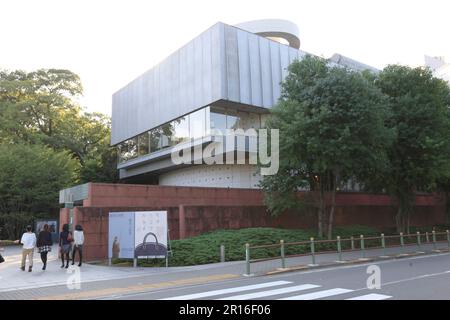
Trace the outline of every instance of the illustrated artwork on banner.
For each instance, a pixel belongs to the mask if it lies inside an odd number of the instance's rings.
[[[122,258],[123,259],[130,259],[134,258],[134,212],[113,212],[109,214],[109,236],[108,257],[114,259]]]
[[[168,230],[167,225],[167,211],[152,211],[150,212],[135,212],[135,258],[165,258],[167,255],[167,234]]]

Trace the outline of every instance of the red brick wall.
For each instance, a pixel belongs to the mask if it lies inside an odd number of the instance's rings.
[[[168,186],[146,185],[108,184],[89,183],[89,198],[83,202],[83,206],[96,207],[172,207],[182,205],[231,205],[254,206],[263,204],[263,195],[260,190],[246,189],[213,188],[191,187],[178,187]]]
[[[352,225],[364,225],[379,228],[395,228],[395,222],[394,218],[396,213],[396,208],[392,206],[346,206],[344,207],[338,207],[336,210],[335,225],[339,226]],[[419,227],[424,226],[431,226],[439,224],[444,224],[446,221],[444,205],[435,205],[431,206],[416,206],[411,217],[411,226],[415,226]]]
[[[60,221],[59,228],[61,232],[62,230],[62,228],[64,224],[69,224],[70,220],[70,209],[66,208],[61,208],[60,211]]]
[[[159,208],[116,207],[111,208],[105,207],[76,207],[74,213],[74,220],[83,227],[85,238],[85,243],[83,247],[83,253],[85,261],[104,259],[108,258],[108,249],[109,212],[133,211],[168,210],[168,222],[170,237],[174,239],[179,239],[178,208]]]
[[[83,207],[74,208],[74,224],[81,224],[85,231],[85,256],[88,261],[107,258],[108,226],[109,212],[125,211],[168,210],[168,223],[171,239],[190,237],[209,231],[219,229],[236,229],[254,227],[314,228],[316,224],[316,215],[312,212],[300,214],[291,212],[276,218],[271,217],[263,204],[263,193],[259,190],[183,187],[150,186],[115,184],[89,184],[89,198],[83,202]],[[335,226],[356,225],[364,225],[382,228],[394,228],[395,205],[389,196],[354,193],[339,193],[336,198],[337,205],[335,219]],[[445,205],[442,198],[435,195],[417,195],[416,206],[411,222],[411,226],[430,226],[445,223]],[[61,209],[60,220],[61,225],[69,222],[69,209]]]
[[[240,189],[218,188],[190,187],[179,187],[169,186],[147,185],[113,184],[91,183],[89,185],[88,199],[83,201],[83,206],[88,207],[176,207],[180,205],[225,206],[258,206],[263,205],[264,196],[262,191],[257,189]],[[393,204],[389,196],[381,194],[368,194],[345,192],[336,194],[336,204],[339,206],[355,205],[366,206],[388,206]],[[430,195],[416,195],[416,206],[429,206],[441,203],[443,199],[437,195]],[[303,197],[306,193],[300,191],[299,196]]]
[[[265,207],[236,207],[190,206],[185,208],[185,224],[184,237],[191,237],[208,231],[220,229],[237,229],[253,227],[279,227],[291,229],[312,228],[316,227],[316,219],[314,214],[301,215],[297,213],[288,213],[276,218],[270,216],[266,211]],[[125,211],[168,210],[168,223],[171,239],[180,239],[179,208],[173,207],[149,207],[145,208],[139,207],[104,208],[96,207],[76,207],[74,213],[77,222],[83,226],[85,234],[85,256],[88,261],[107,258],[108,236],[108,220],[109,212]],[[396,226],[393,218],[395,211],[392,207],[378,206],[379,207],[347,206],[336,208],[335,226],[356,225],[366,225],[381,228],[392,228]],[[411,222],[411,226],[430,226],[443,223],[445,219],[444,210],[440,207],[424,207],[417,207]]]

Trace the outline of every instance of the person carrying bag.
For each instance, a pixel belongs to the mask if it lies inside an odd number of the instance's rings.
[[[69,226],[68,224],[64,224],[63,226],[63,230],[60,234],[60,238],[59,242],[61,254],[61,258],[62,262],[61,268],[68,268],[69,266],[71,246],[71,242],[73,242],[73,238],[72,235],[69,230]],[[65,257],[66,259],[66,266],[65,263]]]

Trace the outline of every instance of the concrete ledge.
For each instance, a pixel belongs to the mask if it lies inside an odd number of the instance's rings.
[[[405,253],[400,254],[396,255],[396,257],[400,258],[405,256],[409,256],[409,254]]]

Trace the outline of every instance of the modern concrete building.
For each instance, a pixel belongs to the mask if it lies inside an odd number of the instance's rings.
[[[300,50],[300,39],[298,27],[294,23],[283,20],[257,20],[233,26],[222,23],[217,23],[113,95],[111,145],[117,146],[120,156],[118,167],[121,179],[128,182],[165,185],[238,188],[257,188],[260,178],[255,166],[250,164],[225,164],[206,165],[193,158],[191,164],[175,165],[171,158],[172,147],[181,143],[191,143],[192,147],[203,148],[214,141],[224,145],[224,155],[242,152],[248,157],[255,152],[249,136],[231,145],[226,143],[225,138],[217,134],[216,129],[258,129],[263,127],[270,108],[275,105],[280,97],[282,80],[286,77],[288,64],[305,56],[305,52]],[[331,64],[336,64],[359,70],[376,69],[335,53],[329,60]]]
[[[307,54],[299,49],[300,41],[298,29],[293,23],[277,20],[265,20],[233,26],[217,23],[156,66],[114,94],[113,99],[111,144],[118,147],[120,152],[119,171],[124,184],[87,183],[60,191],[60,224],[83,225],[85,233],[84,256],[89,261],[108,258],[109,212],[167,211],[170,239],[182,239],[218,229],[236,229],[258,227],[279,227],[295,229],[309,229],[317,225],[314,210],[299,219],[298,212],[289,212],[277,217],[270,216],[265,205],[263,192],[256,189],[259,178],[255,166],[248,164],[225,164],[207,165],[203,164],[177,165],[172,162],[171,153],[177,145],[190,142],[196,147],[207,148],[213,141],[225,144],[224,154],[243,152],[247,157],[253,153],[250,136],[242,143],[229,144],[214,130],[230,128],[255,129],[262,127],[270,109],[280,97],[280,83],[287,74],[287,67],[296,59],[300,59]],[[393,200],[387,195],[346,192],[339,192],[336,197],[335,226],[366,225],[383,228],[396,226],[393,217],[396,213]],[[443,224],[445,219],[445,204],[442,198],[431,195],[417,195],[415,211],[410,225],[425,226]],[[330,64],[339,65],[358,70],[376,69],[335,53],[329,60]],[[355,186],[349,186],[347,190],[354,190]],[[299,196],[307,195],[300,191]]]
[[[430,68],[435,76],[442,79],[446,81],[450,84],[450,64],[445,61],[444,57],[433,57],[425,55],[425,66]]]

